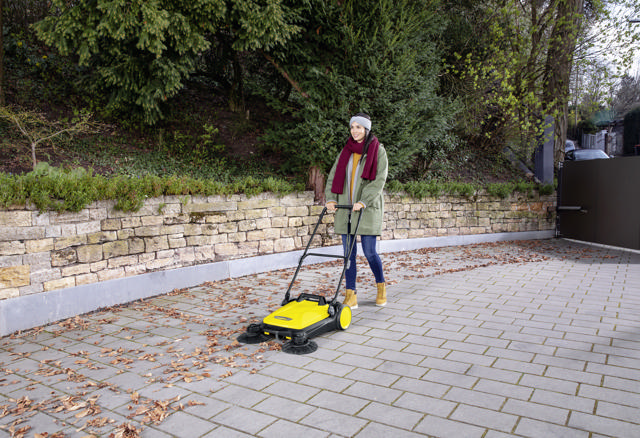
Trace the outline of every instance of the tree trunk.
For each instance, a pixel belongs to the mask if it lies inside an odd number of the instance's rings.
[[[317,166],[312,166],[309,170],[308,184],[307,185],[310,189],[314,191],[314,201],[316,204],[325,205],[325,197],[324,193],[325,183],[325,178],[321,168]]]
[[[233,51],[232,66],[233,64],[233,76],[229,98],[229,104],[230,110],[236,113],[242,113],[245,111],[245,107],[243,85],[243,81],[242,66],[236,51]]]
[[[37,143],[32,141],[31,146],[32,165],[34,171],[36,170],[37,162],[36,151],[36,147]]]
[[[4,7],[3,0],[0,0],[0,106],[5,106],[5,99],[4,76],[4,55],[3,32],[3,23]]]
[[[564,148],[567,130],[567,110],[570,91],[570,78],[574,52],[582,22],[582,16],[584,9],[583,0],[558,0],[554,25],[551,36],[545,68],[543,102],[547,115],[552,115],[555,119],[555,135],[554,164],[557,168],[564,155]]]

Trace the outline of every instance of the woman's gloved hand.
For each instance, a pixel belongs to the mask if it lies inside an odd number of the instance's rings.
[[[337,203],[334,201],[328,201],[325,205],[325,206],[329,212],[335,212],[336,210]]]

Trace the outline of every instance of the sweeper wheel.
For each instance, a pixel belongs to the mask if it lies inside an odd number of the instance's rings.
[[[262,330],[262,325],[253,323],[249,325],[245,333],[242,334],[237,337],[238,342],[246,344],[258,344],[270,340],[271,336],[264,334]]]
[[[315,342],[309,339],[305,333],[299,333],[294,335],[292,339],[284,343],[282,347],[282,351],[286,353],[299,355],[311,353],[317,350],[318,346]]]
[[[337,329],[342,330],[346,330],[350,326],[352,317],[352,312],[350,307],[345,305],[340,305],[336,319],[336,325]]]

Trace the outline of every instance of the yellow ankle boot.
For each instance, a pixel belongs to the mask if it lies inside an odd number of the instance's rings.
[[[381,306],[379,307],[385,306],[387,302],[386,293],[386,284],[384,283],[377,283],[377,289],[376,306]]]
[[[358,308],[357,299],[357,295],[355,291],[350,289],[346,289],[346,296],[344,301],[343,304],[348,306],[352,309],[356,309]]]

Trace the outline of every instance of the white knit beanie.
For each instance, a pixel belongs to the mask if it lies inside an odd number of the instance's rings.
[[[365,115],[361,113],[358,113],[358,114],[350,118],[349,127],[350,129],[351,127],[354,122],[357,123],[362,126],[369,131],[371,130],[372,123],[368,116]]]

